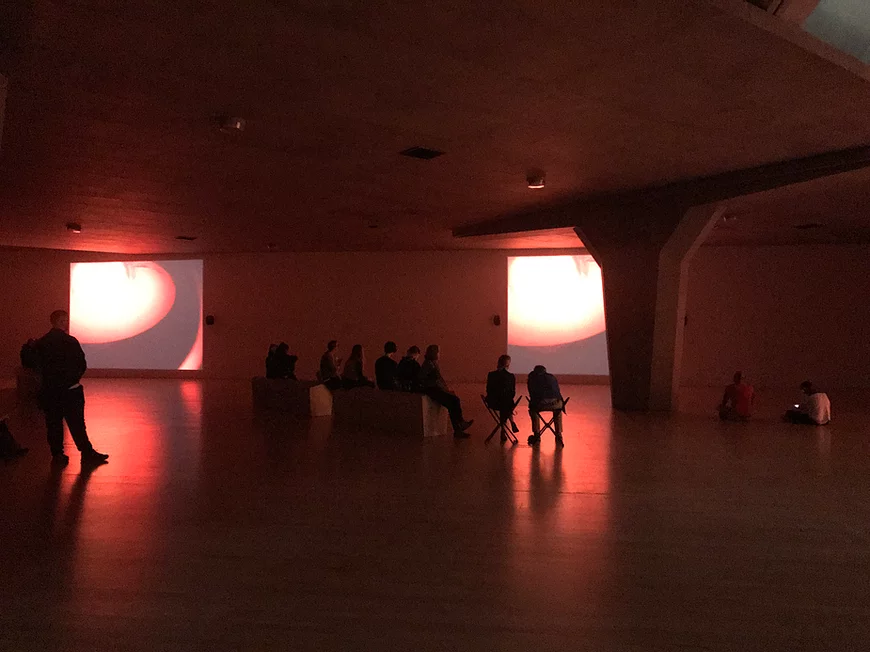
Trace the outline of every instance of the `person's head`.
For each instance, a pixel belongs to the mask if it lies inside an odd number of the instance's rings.
[[[814,393],[814,387],[811,381],[808,380],[801,383],[800,387],[801,391],[807,395],[810,395]]]
[[[511,358],[509,355],[503,354],[498,359],[497,366],[498,370],[503,368],[506,369],[510,368]]]
[[[387,356],[391,356],[398,351],[396,343],[392,341],[389,341],[384,344],[384,352]]]
[[[440,347],[436,344],[432,344],[427,347],[425,355],[425,359],[428,361],[438,361],[440,354]]]
[[[69,331],[69,315],[67,311],[63,310],[57,310],[52,312],[49,319],[52,327],[58,329],[65,331]]]
[[[269,345],[269,354],[273,354],[277,351],[278,347],[279,346],[273,343]]]
[[[289,345],[285,342],[281,342],[278,346],[276,351],[280,354],[287,354],[289,350]]]
[[[363,346],[360,344],[355,344],[352,348],[350,357],[354,359],[363,359]]]
[[[327,346],[327,350],[328,352],[332,352],[336,349],[338,344],[337,340],[332,340],[328,342]]]
[[[541,365],[536,365],[533,369],[532,373],[537,374],[543,374],[547,373],[545,366]]]
[[[734,384],[739,384],[741,383],[743,379],[743,375],[741,371],[736,371],[733,376],[733,380]]]
[[[409,347],[406,353],[406,357],[417,359],[421,353],[420,347],[414,345]]]

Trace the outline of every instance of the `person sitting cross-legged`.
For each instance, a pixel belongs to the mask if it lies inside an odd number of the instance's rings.
[[[541,442],[541,420],[540,411],[551,411],[554,417],[556,442],[560,446],[564,445],[562,437],[562,410],[564,406],[564,401],[556,377],[548,373],[543,365],[537,365],[529,375],[527,382],[529,394],[529,412],[532,423],[533,435],[529,437],[529,445],[535,445]]]
[[[750,419],[754,400],[754,390],[751,384],[744,381],[742,372],[737,371],[733,377],[733,383],[726,387],[722,400],[719,407],[719,416],[722,421],[747,421]]]
[[[449,389],[441,374],[439,363],[440,351],[438,345],[429,345],[426,350],[425,359],[420,372],[420,385],[424,393],[439,404],[447,408],[454,430],[454,438],[466,438],[470,436],[466,431],[472,424],[474,420],[464,420],[460,398]]]
[[[486,391],[486,404],[494,410],[498,411],[500,423],[504,424],[509,421],[513,432],[520,432],[513,418],[513,414],[516,391],[516,378],[509,370],[512,358],[508,355],[501,355],[498,360],[496,370],[488,373]],[[501,437],[503,442],[507,438],[503,431]]]
[[[793,409],[788,410],[784,416],[785,420],[794,423],[814,425],[825,425],[831,421],[831,403],[827,394],[816,389],[812,382],[804,381],[800,386],[801,391],[806,395],[805,399]]]

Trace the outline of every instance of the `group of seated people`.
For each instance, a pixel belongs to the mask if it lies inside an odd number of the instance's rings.
[[[564,446],[562,435],[562,417],[564,410],[564,402],[557,379],[554,375],[548,373],[544,365],[536,365],[527,378],[527,384],[529,400],[529,411],[533,432],[527,441],[531,445],[538,445],[541,439],[541,412],[553,412],[554,419],[556,442],[559,447]],[[496,370],[488,373],[485,400],[488,406],[498,412],[500,423],[505,424],[510,423],[513,433],[520,432],[513,418],[516,392],[516,378],[510,371],[511,357],[505,354],[499,357]],[[501,433],[502,442],[506,440],[506,435]]]
[[[831,404],[827,394],[819,390],[809,381],[805,381],[799,386],[805,398],[786,411],[783,418],[788,422],[795,423],[817,425],[825,425],[831,421]],[[732,383],[726,387],[722,400],[719,406],[719,418],[726,421],[747,421],[751,418],[755,395],[754,387],[744,380],[742,372],[735,372]]]

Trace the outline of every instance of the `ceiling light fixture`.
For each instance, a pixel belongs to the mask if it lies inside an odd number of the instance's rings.
[[[414,146],[400,152],[401,155],[424,160],[430,160],[438,157],[444,154],[445,152],[429,148],[418,146]]]
[[[230,134],[243,132],[246,126],[246,119],[236,116],[221,115],[216,117],[219,129],[221,132]]]
[[[196,240],[197,238],[196,236],[178,235],[177,237],[176,235],[176,240],[188,242],[192,242]]]
[[[545,187],[545,176],[543,171],[538,169],[532,169],[527,172],[526,179],[528,188],[533,189],[541,189]]]
[[[82,228],[80,224],[74,222],[70,222],[66,224],[66,229],[71,232],[76,234],[80,234],[82,232]]]

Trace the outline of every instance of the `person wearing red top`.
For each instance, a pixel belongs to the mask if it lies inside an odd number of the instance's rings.
[[[722,401],[719,407],[719,415],[721,420],[741,421],[745,421],[750,418],[754,399],[754,388],[749,384],[744,382],[742,376],[742,372],[736,372],[733,377],[733,383],[727,386],[724,393]]]

